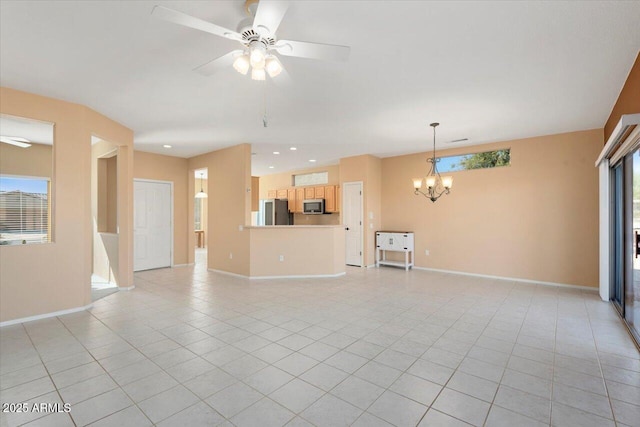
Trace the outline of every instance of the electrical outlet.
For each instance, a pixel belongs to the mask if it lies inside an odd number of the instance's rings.
[[[373,223],[371,223],[369,224],[370,228],[371,229],[375,228],[374,227]]]
[[[243,225],[239,225],[238,228],[239,231],[243,231],[244,228]]]
[[[430,255],[430,252],[427,248],[425,251],[425,255],[428,256]]]
[[[280,255],[279,257],[279,261],[282,262],[284,261],[284,255]]]
[[[229,259],[233,259],[233,254],[231,253],[229,253]]]

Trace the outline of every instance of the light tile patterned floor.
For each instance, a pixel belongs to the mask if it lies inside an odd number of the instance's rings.
[[[135,275],[136,290],[111,295],[98,301],[90,311],[0,329],[0,401],[5,402],[69,402],[72,413],[2,413],[1,426],[27,425],[46,426],[214,426],[440,426],[640,426],[640,356],[610,304],[600,301],[596,293],[415,270],[408,272],[391,268],[362,270],[350,269],[346,277],[334,279],[250,281],[208,272],[200,266],[142,272]]]

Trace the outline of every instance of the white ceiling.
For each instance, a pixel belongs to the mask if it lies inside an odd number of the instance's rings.
[[[384,156],[428,150],[431,140],[430,122],[439,120],[438,143],[466,137],[472,144],[603,127],[640,48],[640,2],[539,2],[293,1],[276,35],[281,38],[352,46],[350,61],[343,64],[285,57],[281,59],[294,82],[287,87],[255,82],[230,68],[211,77],[202,77],[191,69],[238,47],[237,42],[150,18],[153,5],[161,4],[232,29],[244,18],[243,1],[4,1],[0,1],[0,85],[84,104],[135,130],[136,149],[186,157],[245,142],[253,144],[253,174],[262,175],[311,165],[309,159],[318,159],[314,166],[335,163],[341,157],[366,153]],[[265,91],[269,127],[262,126]]]

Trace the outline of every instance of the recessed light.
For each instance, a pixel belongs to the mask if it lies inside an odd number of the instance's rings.
[[[312,163],[317,161],[314,159],[310,159],[309,162],[313,162]]]
[[[171,146],[173,145],[166,144],[164,145],[163,146],[163,147],[168,149],[173,147]]]
[[[275,167],[273,166],[269,166],[269,169],[273,169]]]
[[[278,155],[281,153],[278,151],[274,151],[273,153],[274,155]]]
[[[291,152],[292,151],[296,151],[298,149],[295,147],[290,147]]]

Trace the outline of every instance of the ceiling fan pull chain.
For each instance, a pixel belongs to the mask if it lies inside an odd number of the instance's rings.
[[[264,93],[263,91],[264,97],[263,96],[264,102],[264,106],[263,123],[263,127],[266,128],[268,127],[267,107],[267,97],[266,80],[261,83],[264,85]]]

